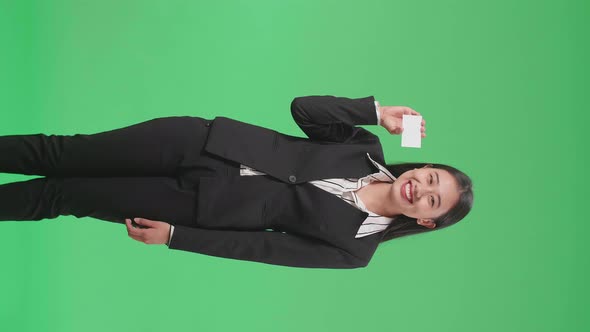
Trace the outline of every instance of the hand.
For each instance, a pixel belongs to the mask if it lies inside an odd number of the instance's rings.
[[[137,224],[149,228],[135,228],[132,224],[130,219],[125,219],[126,224],[128,233],[130,237],[138,241],[142,242],[146,244],[164,244],[168,243],[170,228],[170,224],[160,221],[149,220],[144,218],[133,218]]]
[[[403,132],[402,121],[404,114],[409,115],[422,115],[409,107],[403,106],[380,106],[378,110],[380,115],[381,126],[388,130],[391,134],[399,135]],[[425,130],[425,121],[426,120],[422,119],[421,128],[421,136],[422,138],[426,137]]]

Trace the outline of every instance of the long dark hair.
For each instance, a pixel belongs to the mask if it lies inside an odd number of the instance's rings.
[[[467,175],[455,168],[447,165],[441,164],[411,163],[404,163],[400,164],[388,164],[384,166],[395,176],[398,177],[405,172],[417,168],[421,168],[427,165],[431,165],[431,167],[446,170],[456,179],[460,192],[460,197],[458,202],[445,214],[434,220],[436,227],[432,228],[428,228],[417,224],[416,219],[408,217],[404,215],[396,216],[389,226],[383,232],[381,243],[398,237],[427,232],[436,230],[447,227],[456,223],[466,216],[471,209],[473,204],[473,200],[472,181]]]

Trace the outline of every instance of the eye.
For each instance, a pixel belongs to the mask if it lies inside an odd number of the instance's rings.
[[[431,196],[431,207],[434,207],[434,198],[435,197]]]
[[[433,177],[431,173],[430,178],[430,182],[428,183],[432,184],[433,182]]]

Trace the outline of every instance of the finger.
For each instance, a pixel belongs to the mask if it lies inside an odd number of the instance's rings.
[[[425,132],[425,128],[423,127],[422,126],[420,130],[422,131],[420,132]]]
[[[140,236],[143,232],[141,229],[137,228],[136,228],[131,224],[131,220],[130,219],[126,219],[126,223],[127,229],[129,235]]]
[[[136,240],[140,241],[140,239],[138,235],[132,232],[129,232],[128,230],[128,236]]]
[[[136,236],[132,235],[129,235],[129,237],[137,241],[142,242],[140,238]]]
[[[145,231],[140,229],[135,228],[131,223],[131,219],[125,219],[126,224],[128,232],[128,236],[133,239],[139,242],[145,243],[147,244]]]
[[[425,132],[424,134],[423,132],[421,135],[422,138],[425,138],[426,136]]]
[[[131,222],[131,219],[125,219],[126,227],[128,232],[134,232],[135,228],[136,229]]]
[[[423,126],[425,126],[425,121],[423,118],[421,124]]]
[[[126,218],[125,221],[126,226],[128,233],[133,229],[133,227],[131,223],[131,220]]]

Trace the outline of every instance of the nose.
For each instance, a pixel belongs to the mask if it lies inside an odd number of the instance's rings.
[[[432,186],[428,184],[421,184],[419,187],[416,183],[414,190],[414,195],[416,198],[420,198],[424,195],[432,194],[434,191],[433,186]]]

